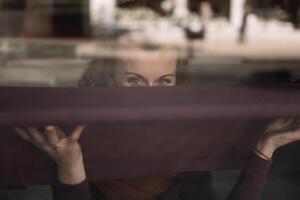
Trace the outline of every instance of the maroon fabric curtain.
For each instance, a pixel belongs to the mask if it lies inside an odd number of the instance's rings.
[[[61,126],[68,134],[77,124],[86,123],[87,127],[80,141],[83,148],[88,175],[90,180],[100,180],[143,176],[174,172],[201,170],[219,170],[239,168],[248,154],[252,150],[260,136],[267,122],[276,117],[300,117],[300,86],[289,84],[287,85],[227,85],[223,86],[209,85],[194,87],[139,88],[56,88],[34,87],[0,87],[0,183],[5,185],[26,184],[42,184],[49,183],[55,176],[55,165],[45,154],[23,140],[13,131],[11,127],[34,125],[42,129],[45,125],[51,124]]]

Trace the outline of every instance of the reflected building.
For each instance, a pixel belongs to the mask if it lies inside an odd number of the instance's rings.
[[[150,9],[155,12],[158,16],[163,16],[169,19],[176,19],[178,20],[186,18],[192,13],[201,18],[199,11],[199,5],[205,1],[191,0],[161,0],[157,1],[143,0],[112,0],[108,1],[100,0],[45,0],[41,1],[33,0],[2,0],[0,3],[0,36],[7,36],[44,37],[83,37],[99,35],[99,33],[107,31],[110,33],[115,31],[117,21],[116,16],[118,16],[119,9],[144,8]],[[251,6],[256,16],[263,18],[278,18],[285,12],[287,17],[280,20],[289,20],[297,29],[300,19],[300,1],[292,0],[268,0],[264,1],[252,0],[207,0],[213,10],[216,17],[222,17],[228,21],[228,25],[237,28],[241,26],[246,3]]]

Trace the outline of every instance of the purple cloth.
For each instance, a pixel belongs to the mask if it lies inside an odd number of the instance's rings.
[[[259,138],[266,123],[275,117],[288,117],[300,115],[300,97],[299,86],[286,85],[260,86],[220,86],[208,85],[197,87],[147,88],[32,88],[4,87],[0,88],[0,157],[4,162],[0,164],[0,180],[2,184],[38,184],[49,183],[55,175],[54,164],[48,157],[31,145],[20,139],[18,135],[12,130],[12,126],[20,126],[35,125],[41,127],[50,124],[62,126],[67,133],[80,123],[88,123],[80,141],[84,152],[87,171],[90,180],[100,180],[152,175],[166,173],[199,170],[219,170],[240,168],[246,156],[253,148]]]

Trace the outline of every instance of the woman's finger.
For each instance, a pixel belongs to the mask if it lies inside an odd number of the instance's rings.
[[[294,141],[300,140],[300,128],[298,128],[296,129],[292,131],[291,130],[291,135],[293,136],[291,136]]]
[[[29,142],[33,142],[32,141],[30,137],[27,132],[23,129],[21,128],[15,127],[14,129],[18,134],[18,136],[19,134],[21,138]]]
[[[290,130],[294,128],[297,123],[297,119],[291,118],[279,118],[274,120],[270,123],[269,123],[266,129],[266,132],[269,133],[285,132]]]
[[[31,137],[32,142],[37,145],[40,146],[44,145],[46,144],[46,140],[44,136],[43,137],[42,133],[39,132],[37,128],[33,127],[28,127],[27,129],[30,137]]]
[[[31,137],[30,135],[27,131],[21,128],[16,127],[16,128],[13,129],[25,140],[29,142],[43,150],[49,154],[50,156],[54,158],[55,156],[55,152],[53,152],[52,148],[48,145],[44,144],[33,139],[32,135]],[[37,133],[33,133],[34,135]]]
[[[66,134],[64,132],[60,127],[56,126],[54,126],[56,130],[57,134],[60,139],[66,138]]]
[[[46,129],[47,130],[46,133],[47,140],[50,145],[50,146],[54,146],[58,144],[60,141],[58,134],[55,127],[53,126],[47,126]]]
[[[74,130],[70,137],[71,140],[74,141],[78,141],[83,131],[86,126],[87,125],[79,125],[81,126],[77,126]]]

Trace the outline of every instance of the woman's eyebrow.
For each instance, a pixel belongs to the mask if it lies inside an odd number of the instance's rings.
[[[174,77],[176,75],[172,74],[167,74],[162,76],[158,79],[164,78],[170,76]]]
[[[141,79],[147,83],[149,82],[141,75],[136,73],[130,72],[126,72],[125,75],[132,75],[136,76]]]

